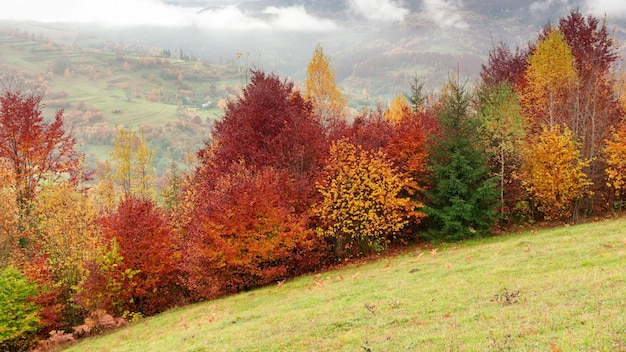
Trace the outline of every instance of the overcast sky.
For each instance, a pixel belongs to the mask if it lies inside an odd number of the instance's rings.
[[[193,2],[182,2],[197,4],[193,6],[177,6],[162,0],[16,0],[10,1],[2,0],[0,4],[0,19],[29,20],[48,22],[73,22],[117,26],[147,25],[182,26],[196,26],[201,28],[225,30],[260,30],[264,29],[311,32],[333,31],[340,27],[333,20],[317,17],[309,13],[303,6],[267,7],[259,14],[245,12],[231,0],[197,0]],[[467,28],[467,24],[463,17],[463,0],[338,0],[347,2],[352,12],[365,21],[380,22],[402,22],[410,12],[405,4],[409,1],[421,1],[421,11],[441,27]],[[541,12],[553,6],[572,7],[582,1],[581,10],[600,16],[607,15],[611,18],[626,18],[626,0],[538,0],[530,5],[529,11]],[[199,11],[206,7],[212,7],[208,10]],[[215,6],[218,3],[231,5]],[[244,2],[250,0],[238,0]]]

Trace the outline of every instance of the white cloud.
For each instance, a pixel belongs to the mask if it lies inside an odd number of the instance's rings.
[[[268,14],[273,16],[271,23],[273,27],[290,31],[315,31],[313,32],[332,30],[337,28],[337,25],[331,20],[318,18],[307,13],[306,9],[302,6],[294,6],[281,8],[273,7],[268,7],[263,12],[264,14]]]
[[[403,21],[405,16],[409,14],[409,10],[403,7],[395,1],[391,0],[350,0],[351,7],[361,14],[369,20],[387,22],[399,22]]]
[[[599,17],[603,17],[605,15],[611,18],[617,18],[626,19],[626,1],[620,0],[587,0],[584,8],[586,13],[591,13]]]
[[[129,25],[138,24],[142,25],[155,24],[169,26],[181,25],[185,23],[187,18],[195,11],[167,4],[159,0],[111,0],[107,1],[97,0],[58,0],[52,1],[30,0],[22,0],[20,1],[3,1],[0,5],[0,16],[5,19],[24,20],[31,20],[45,22],[57,22],[90,23],[110,25]]]
[[[318,18],[308,13],[303,6],[279,7],[269,7],[260,13],[252,13],[243,11],[236,5],[208,8],[178,6],[167,4],[162,0],[20,0],[18,1],[0,1],[0,19],[27,20],[46,22],[64,22],[94,24],[113,26],[134,26],[149,25],[172,26],[189,26],[193,25],[207,29],[230,30],[252,30],[273,29],[289,31],[326,31],[336,29],[336,24],[331,20]]]
[[[468,24],[464,19],[460,12],[462,5],[461,0],[424,0],[423,7],[425,14],[438,25],[443,28],[453,28],[464,29],[468,28]]]
[[[560,5],[564,6],[569,5],[569,0],[539,0],[541,1],[536,1],[531,4],[530,7],[530,11],[533,12],[540,13],[544,13],[548,11],[552,8],[553,5]]]
[[[197,16],[193,18],[193,22],[200,27],[207,29],[240,30],[250,30],[269,29],[271,28],[270,24],[249,14],[243,12],[235,5],[209,9],[201,11]]]

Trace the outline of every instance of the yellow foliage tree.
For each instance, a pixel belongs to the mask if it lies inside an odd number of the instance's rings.
[[[623,123],[621,127],[613,133],[612,138],[606,141],[606,145],[604,149],[605,158],[607,165],[605,170],[608,177],[607,185],[615,190],[616,196],[621,196],[626,185],[626,123]]]
[[[385,119],[393,123],[397,123],[403,119],[411,116],[412,110],[408,104],[406,99],[403,95],[399,94],[394,97],[391,103],[391,105],[386,111],[384,115]]]
[[[114,140],[114,148],[110,156],[111,160],[100,166],[98,172],[100,181],[95,190],[101,208],[108,209],[115,205],[120,196],[125,195],[136,195],[153,199],[155,190],[155,178],[153,167],[154,152],[149,147],[142,131],[138,137],[135,131],[120,128]]]
[[[14,248],[19,218],[19,210],[17,204],[16,196],[14,190],[11,185],[15,184],[11,170],[5,162],[0,159],[0,247],[0,269],[5,267],[11,257],[11,253]]]
[[[330,63],[329,59],[324,53],[322,47],[318,43],[313,56],[308,66],[307,71],[306,87],[304,97],[312,103],[315,111],[326,125],[331,125],[334,121],[343,119],[346,113],[347,99],[343,97],[336,84],[335,79],[335,73]]]
[[[589,192],[588,190],[591,185],[587,175],[583,172],[583,168],[589,166],[589,161],[582,159],[571,132],[566,126],[562,132],[560,125],[554,125],[550,127],[544,125],[540,134],[530,139],[529,144],[525,150],[522,178],[525,188],[532,196],[536,202],[537,208],[544,216],[546,220],[558,220],[572,215],[574,202]]]
[[[405,181],[397,175],[391,163],[382,152],[369,152],[343,139],[332,144],[329,159],[323,173],[323,181],[317,184],[317,188],[321,195],[321,201],[314,206],[313,210],[319,221],[318,234],[331,240],[334,244],[336,254],[341,257],[364,254],[384,249],[389,236],[396,234],[407,224],[409,215],[415,205],[410,199],[399,196]]]
[[[528,67],[526,73],[527,86],[525,85],[521,95],[521,104],[524,108],[527,116],[537,123],[534,125],[545,124],[551,126],[565,121],[567,117],[567,100],[568,92],[577,78],[577,73],[571,49],[560,32],[556,29],[552,29],[543,40],[538,43],[532,55],[528,56]]]
[[[77,188],[75,184],[67,182],[45,186],[36,201],[36,211],[39,219],[38,224],[39,241],[40,249],[47,259],[52,275],[53,282],[59,294],[58,303],[62,304],[66,318],[73,324],[79,323],[82,318],[73,302],[73,294],[76,293],[76,288],[87,275],[84,264],[95,257],[96,249],[99,242],[99,230],[96,221],[98,214],[91,198],[86,190]]]

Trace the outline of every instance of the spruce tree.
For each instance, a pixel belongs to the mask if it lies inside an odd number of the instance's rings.
[[[440,126],[440,133],[432,138],[429,167],[432,177],[432,186],[425,193],[428,200],[424,209],[428,216],[429,229],[426,235],[432,241],[456,241],[488,234],[496,221],[498,200],[497,179],[490,175],[490,169],[488,165],[489,155],[482,147],[479,136],[480,121],[477,115],[470,108],[471,97],[458,83],[451,81],[444,92],[442,107],[437,116]]]

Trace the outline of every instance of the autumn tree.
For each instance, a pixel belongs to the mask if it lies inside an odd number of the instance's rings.
[[[534,51],[528,58],[528,67],[526,73],[527,82],[521,94],[521,103],[524,108],[525,114],[531,121],[532,127],[536,130],[542,123],[551,126],[567,122],[570,118],[566,110],[568,97],[577,79],[578,75],[571,49],[563,37],[562,33],[556,29],[550,29],[543,39],[536,46]]]
[[[342,96],[335,82],[335,73],[330,63],[330,59],[325,55],[321,45],[317,44],[314,54],[308,66],[305,92],[304,97],[313,104],[315,113],[320,117],[326,126],[333,125],[336,121],[340,121],[344,119],[346,114],[347,104],[346,98]]]
[[[422,205],[409,202],[409,198],[399,196],[404,186],[404,182],[382,151],[370,152],[343,139],[332,144],[330,157],[324,170],[323,179],[317,186],[322,198],[314,207],[314,213],[319,220],[318,234],[330,240],[338,257],[357,256],[383,250],[390,239],[408,223],[408,217]]]
[[[312,180],[320,171],[328,150],[324,129],[318,117],[313,114],[311,105],[302,98],[298,92],[293,90],[293,83],[281,80],[278,76],[266,74],[260,71],[254,71],[249,85],[244,88],[241,97],[234,101],[229,102],[224,117],[215,123],[212,133],[213,143],[208,143],[198,154],[202,165],[198,176],[210,189],[212,181],[220,174],[228,172],[232,165],[243,161],[247,167],[255,170],[269,166],[279,170],[286,170],[300,189],[300,197],[305,197],[312,192]]]
[[[494,174],[498,176],[500,183],[500,212],[503,220],[506,215],[511,215],[511,210],[521,198],[517,185],[517,180],[514,176],[518,170],[521,162],[521,149],[525,135],[525,123],[518,97],[508,82],[504,82],[494,86],[484,85],[479,95],[481,127],[488,151],[493,155]]]
[[[508,84],[516,88],[521,88],[524,84],[525,80],[524,78],[528,63],[527,58],[534,49],[533,45],[524,50],[517,47],[514,53],[505,42],[500,42],[493,47],[489,53],[488,59],[486,64],[482,64],[482,70],[480,74],[481,80],[481,84],[488,86],[497,86],[501,84]]]
[[[356,115],[350,123],[346,121],[336,124],[330,132],[329,137],[330,141],[336,141],[345,138],[351,143],[359,146],[368,151],[377,151],[388,145],[390,136],[393,129],[393,125],[391,121],[385,118],[385,109],[379,104],[376,109],[369,110],[365,109]]]
[[[86,189],[80,188],[69,182],[61,182],[54,185],[44,186],[36,200],[37,231],[39,244],[35,255],[44,258],[48,263],[51,282],[55,289],[56,295],[54,303],[59,305],[64,323],[69,327],[77,325],[84,319],[83,310],[76,306],[74,299],[78,285],[87,276],[86,263],[94,259],[99,241],[99,229],[96,223],[97,217],[96,209],[93,201]]]
[[[99,183],[96,188],[101,205],[107,208],[114,206],[118,200],[125,196],[133,195],[141,197],[155,197],[155,179],[153,161],[155,152],[149,148],[142,129],[140,136],[131,129],[118,128],[114,141],[114,147],[109,160],[99,166]]]
[[[428,137],[438,134],[438,124],[434,115],[434,110],[423,101],[417,110],[409,109],[403,109],[399,120],[391,126],[391,131],[380,131],[388,136],[388,140],[383,150],[396,168],[404,183],[403,189],[399,196],[407,197],[414,203],[414,207],[422,207],[424,200],[423,191],[429,187],[430,175],[427,166],[429,157],[428,146]],[[413,236],[419,231],[418,227],[422,221],[422,212],[410,216],[406,231],[408,236]]]
[[[90,266],[90,275],[82,285],[79,300],[85,308],[93,310],[99,308],[120,315],[126,311],[132,313],[153,314],[174,306],[182,297],[178,284],[177,259],[180,258],[178,237],[168,220],[167,214],[150,199],[129,195],[121,201],[115,211],[98,220],[100,225],[104,242],[104,251]]]
[[[591,183],[582,169],[590,163],[582,159],[571,132],[566,126],[562,131],[560,125],[547,126],[543,125],[540,135],[532,136],[526,149],[522,176],[526,190],[530,193],[535,201],[537,208],[547,220],[559,220],[574,215],[574,202],[586,194]]]
[[[80,157],[75,150],[75,139],[63,129],[63,110],[57,111],[52,121],[45,121],[40,107],[42,96],[30,95],[14,89],[5,89],[0,98],[0,159],[10,170],[13,176],[16,199],[22,213],[27,212],[27,204],[34,199],[38,188],[44,182],[54,182],[63,177],[75,177],[80,167]]]
[[[611,132],[619,123],[623,114],[623,108],[619,102],[619,95],[614,88],[616,79],[613,73],[613,68],[619,57],[617,44],[610,34],[605,20],[600,20],[592,15],[584,16],[578,11],[574,10],[567,16],[560,19],[558,28],[571,49],[578,75],[578,80],[567,107],[571,119],[567,124],[571,130],[575,139],[580,143],[580,148],[583,158],[590,160],[590,164],[586,171],[590,179],[594,183],[593,187],[597,200],[588,205],[590,209],[601,207],[608,192],[605,187],[605,175],[603,171],[606,165],[601,152],[605,145],[605,141],[611,137]]]
[[[251,79],[239,98],[228,103],[224,117],[214,124],[212,143],[208,143],[198,154],[200,164],[191,177],[191,183],[183,198],[183,205],[193,204],[184,210],[186,227],[183,231],[185,260],[183,264],[186,274],[187,286],[196,298],[210,298],[223,294],[254,287],[316,268],[321,263],[316,252],[320,244],[309,228],[309,211],[314,195],[314,180],[321,170],[328,151],[324,129],[319,119],[312,111],[311,104],[303,99],[291,83],[259,71],[253,71]]]
[[[397,123],[407,116],[411,114],[411,108],[408,103],[404,95],[399,94],[394,97],[389,107],[385,112],[384,117],[389,121],[393,123]]]
[[[293,185],[286,171],[267,167],[257,170],[247,168],[244,163],[233,165],[230,171],[219,176],[215,187],[203,197],[201,208],[196,212],[185,242],[185,276],[188,288],[199,298],[209,298],[279,281],[318,268],[325,253],[325,248],[308,226],[308,214],[292,211],[297,198],[293,196]]]
[[[460,84],[451,80],[444,91],[442,106],[438,114],[440,132],[431,139],[429,170],[431,174],[432,188],[424,191],[427,201],[424,210],[428,217],[429,232],[425,235],[432,240],[459,240],[488,234],[498,218],[496,208],[498,204],[497,178],[491,176],[488,164],[489,155],[480,143],[480,120],[470,107],[471,97]]]
[[[610,139],[606,141],[606,145],[604,149],[604,153],[607,165],[606,172],[608,179],[608,184],[613,190],[617,198],[620,198],[625,194],[624,189],[626,186],[626,123],[622,123],[619,129],[616,129]]]

